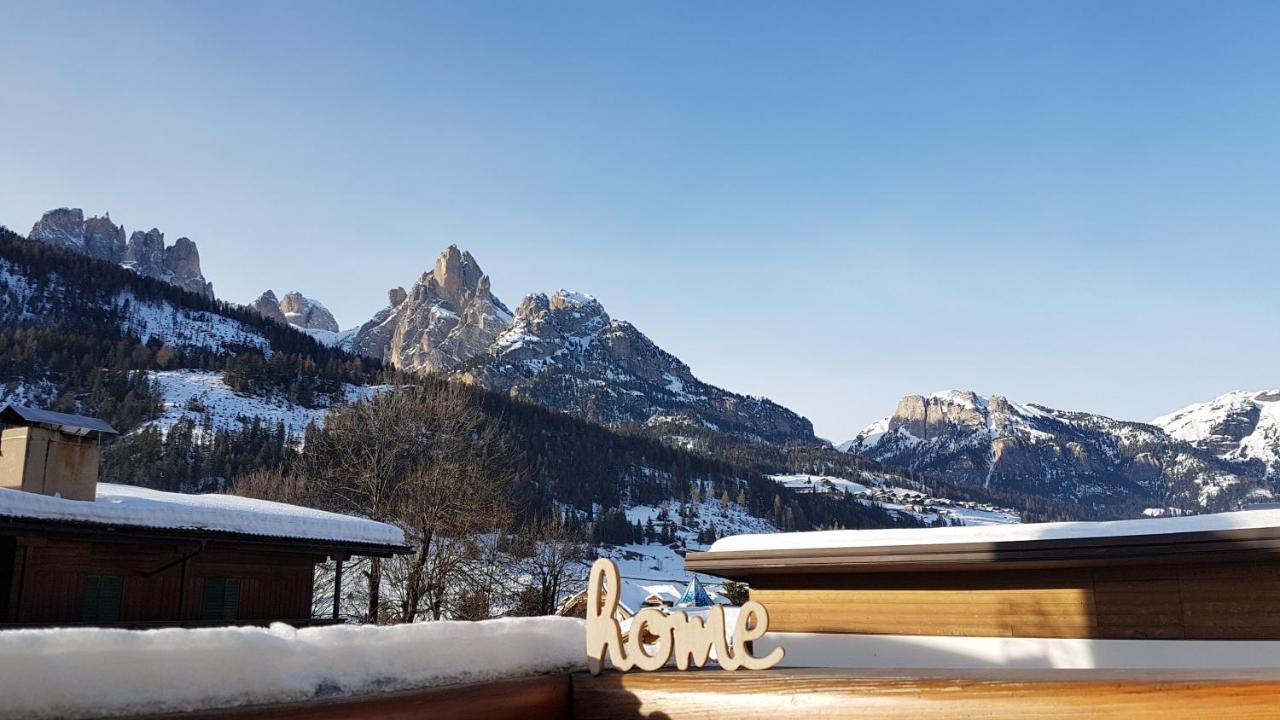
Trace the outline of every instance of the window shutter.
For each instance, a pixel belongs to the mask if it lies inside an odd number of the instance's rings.
[[[238,610],[240,590],[240,583],[239,579],[230,578],[226,580],[223,604],[223,620],[235,620],[238,616]]]
[[[122,576],[106,576],[94,575],[86,577],[82,618],[85,622],[114,622],[119,620],[122,601],[123,580]]]
[[[208,577],[204,580],[202,615],[202,620],[209,621],[223,621],[236,619],[238,612],[240,588],[240,580],[236,578]]]

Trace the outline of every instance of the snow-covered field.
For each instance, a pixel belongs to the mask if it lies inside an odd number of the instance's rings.
[[[223,382],[222,372],[190,370],[153,371],[149,376],[159,386],[164,398],[164,409],[160,418],[150,423],[166,434],[179,420],[190,419],[199,431],[206,415],[210,418],[215,431],[221,429],[239,430],[251,423],[254,417],[260,417],[265,426],[272,427],[282,421],[289,437],[300,439],[310,423],[321,424],[329,408],[307,408],[289,402],[284,398],[243,395],[235,392]],[[369,398],[387,388],[383,386],[358,386],[349,384],[344,386],[346,402]]]
[[[585,669],[584,621],[575,618],[540,617],[467,622],[435,622],[388,626],[338,626],[296,629],[279,623],[267,628],[238,627],[139,631],[83,628],[4,631],[0,636],[0,718],[82,718],[191,711],[200,709],[337,697]]]
[[[798,492],[831,493],[835,494],[848,493],[866,503],[912,516],[929,524],[991,525],[1018,523],[1021,519],[1015,510],[976,503],[931,497],[921,492],[892,485],[893,476],[868,473],[862,476],[863,482],[856,482],[840,477],[800,474],[770,475],[774,481]]]

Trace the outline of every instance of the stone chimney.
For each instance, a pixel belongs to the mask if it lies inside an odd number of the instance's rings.
[[[100,444],[103,437],[117,434],[111,426],[98,419],[11,405],[0,411],[0,424],[4,425],[0,437],[0,487],[75,500],[95,500],[100,458]]]

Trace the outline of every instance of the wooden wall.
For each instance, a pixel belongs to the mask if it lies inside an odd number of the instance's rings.
[[[794,632],[1067,638],[1165,639],[1280,639],[1280,561],[1131,567],[854,574],[803,574],[754,577],[750,597],[768,607],[771,630]]]
[[[9,622],[61,624],[81,622],[88,576],[95,575],[117,575],[123,578],[119,623],[178,621],[195,622],[201,620],[204,582],[206,577],[227,577],[240,579],[239,611],[236,620],[255,621],[307,619],[311,616],[313,556],[262,550],[219,547],[215,542],[185,563],[174,563],[199,548],[194,545],[89,542],[77,540],[20,538],[13,554],[10,598],[16,599],[4,620]]]

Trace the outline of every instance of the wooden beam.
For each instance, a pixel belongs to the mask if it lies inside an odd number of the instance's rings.
[[[342,574],[344,561],[340,556],[335,562],[335,571],[333,597],[332,618],[336,623],[340,618],[340,609],[342,593]]]
[[[483,718],[487,720],[568,720],[570,707],[570,682],[568,674],[524,678],[450,687],[387,693],[360,697],[319,700],[198,712],[146,716],[146,720],[348,720],[353,717],[368,720],[466,720]]]
[[[944,673],[914,670],[776,670],[727,672],[716,670],[681,672],[574,674],[571,682],[574,720],[661,718],[665,720],[785,720],[791,718],[802,720],[951,720],[968,717],[989,720],[1025,720],[1029,718],[1053,718],[1057,720],[1198,720],[1228,716],[1235,720],[1274,719],[1280,706],[1280,674],[1239,674],[1208,679],[1205,672],[1124,673],[1116,671],[948,671]]]

